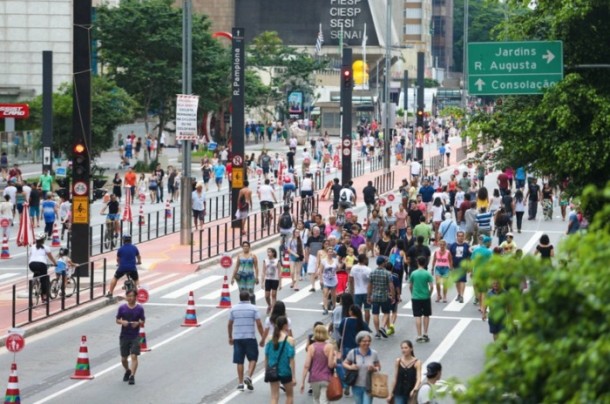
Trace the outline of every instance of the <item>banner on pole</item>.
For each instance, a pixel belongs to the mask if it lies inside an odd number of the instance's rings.
[[[196,141],[198,137],[197,124],[197,113],[199,96],[178,94],[177,96],[176,111],[176,140],[185,140]]]

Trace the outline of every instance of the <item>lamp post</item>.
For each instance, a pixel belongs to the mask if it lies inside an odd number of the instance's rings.
[[[191,140],[182,140],[182,151],[183,155],[182,164],[181,193],[180,208],[181,206],[180,231],[180,241],[181,245],[186,245],[190,244],[192,240],[191,227],[192,222],[191,197],[192,188],[191,181]],[[183,30],[182,89],[183,94],[192,94],[192,0],[183,0]]]
[[[462,103],[462,107],[465,108],[467,107],[467,96],[468,74],[468,31],[469,21],[468,23],[469,15],[469,0],[464,0],[464,9],[463,48],[463,80]]]
[[[391,36],[392,0],[387,0],[386,19],[386,33],[385,64],[384,97],[385,110],[384,125],[384,169],[389,171],[391,167],[391,161],[390,163],[391,154],[390,150],[391,140],[390,115],[390,86],[391,76],[390,72],[391,66],[391,48],[392,38]]]

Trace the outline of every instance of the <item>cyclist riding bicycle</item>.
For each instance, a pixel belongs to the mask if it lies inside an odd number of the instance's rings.
[[[117,199],[116,195],[112,194],[110,196],[110,200],[102,209],[100,213],[103,214],[105,213],[106,209],[108,209],[108,212],[106,220],[107,222],[114,223],[114,231],[113,235],[116,239],[120,230],[120,224],[119,203]]]
[[[123,244],[117,251],[117,261],[118,267],[112,279],[111,280],[108,292],[106,296],[112,298],[114,289],[116,286],[118,280],[124,275],[128,274],[134,282],[136,289],[139,287],[139,278],[136,264],[137,265],[141,265],[141,258],[138,248],[131,243],[132,239],[131,234],[123,234]]]
[[[350,209],[353,205],[355,201],[355,196],[351,188],[348,184],[344,184],[343,188],[340,192],[339,201],[339,210],[343,213],[346,209]]]
[[[69,257],[69,250],[66,248],[59,248],[58,258],[56,264],[55,271],[56,279],[62,278],[62,290],[64,290],[66,285],[66,280],[69,275],[69,271],[74,267],[74,263],[72,261]]]
[[[296,190],[296,178],[294,175],[292,170],[289,170],[284,174],[283,179],[283,195],[287,195],[288,192],[294,193]]]
[[[277,201],[274,191],[270,184],[270,180],[265,178],[264,184],[259,187],[258,191],[258,195],[260,202],[261,210],[263,213],[269,210],[273,209],[273,205],[278,202]]]

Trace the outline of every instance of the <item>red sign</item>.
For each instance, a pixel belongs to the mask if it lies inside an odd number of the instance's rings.
[[[30,112],[28,104],[0,104],[0,118],[6,118],[25,119],[29,118]]]
[[[392,202],[396,199],[395,198],[394,194],[389,194],[388,197],[387,197],[390,202]]]
[[[0,221],[0,227],[5,228],[9,227],[10,223],[9,219],[5,218],[2,218]]]
[[[260,176],[263,172],[261,168],[258,168],[256,171],[257,175],[258,175]]]
[[[145,202],[146,198],[146,195],[144,193],[140,193],[139,195],[139,199],[141,202]]]
[[[137,294],[136,299],[138,303],[143,304],[148,302],[149,298],[149,294],[147,290],[142,288],[140,288],[137,292]]]
[[[19,352],[23,349],[25,344],[25,340],[23,336],[19,334],[15,333],[10,333],[12,334],[9,334],[6,340],[6,346],[9,351],[14,353]]]
[[[220,260],[220,266],[226,269],[231,267],[232,265],[232,259],[231,257],[227,255],[223,255]]]
[[[386,200],[382,198],[383,199],[379,199],[379,205],[381,206],[385,206],[386,202]]]

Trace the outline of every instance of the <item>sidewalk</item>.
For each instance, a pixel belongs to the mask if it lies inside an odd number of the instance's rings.
[[[180,232],[137,245],[143,260],[141,268],[142,277],[149,275],[163,273],[167,278],[166,283],[193,273],[199,270],[204,270],[219,264],[221,254],[197,264],[191,264],[191,245],[180,245]],[[101,298],[24,327],[26,335],[39,332],[89,312],[97,310],[109,304],[108,299]],[[11,292],[5,286],[0,284],[0,346],[12,322]],[[230,217],[204,225],[207,228],[213,226],[217,229],[211,234],[210,243],[223,243],[227,240],[234,240],[241,241],[239,229],[230,229]],[[257,222],[256,226],[251,226],[249,236],[242,239],[249,239],[255,248],[274,242],[280,237],[276,234],[264,237],[264,230]],[[353,178],[354,186],[358,194],[358,207],[363,205],[361,190],[367,183],[382,174],[385,170],[378,170]],[[410,178],[410,164],[393,165],[391,170],[394,174],[393,192],[395,193],[403,178]],[[116,252],[111,252],[98,256],[95,259],[108,258],[108,279],[114,274]],[[326,219],[332,200],[321,201],[317,209]],[[456,160],[456,153],[451,153],[451,166],[445,166],[440,172],[452,172],[458,164]],[[27,309],[27,299],[18,299],[18,307]],[[207,244],[208,240],[208,232],[204,230],[202,241]],[[19,289],[23,292],[27,288],[24,281]],[[96,289],[95,296],[101,296],[101,287]],[[96,283],[102,281],[101,277],[96,273]],[[394,205],[401,200],[397,196]],[[198,238],[200,233],[196,232],[193,236]],[[50,305],[59,305],[58,300]],[[425,159],[430,157],[426,152]],[[200,244],[197,239],[195,245]],[[218,224],[227,224],[219,227]],[[84,282],[89,282],[85,277]]]

